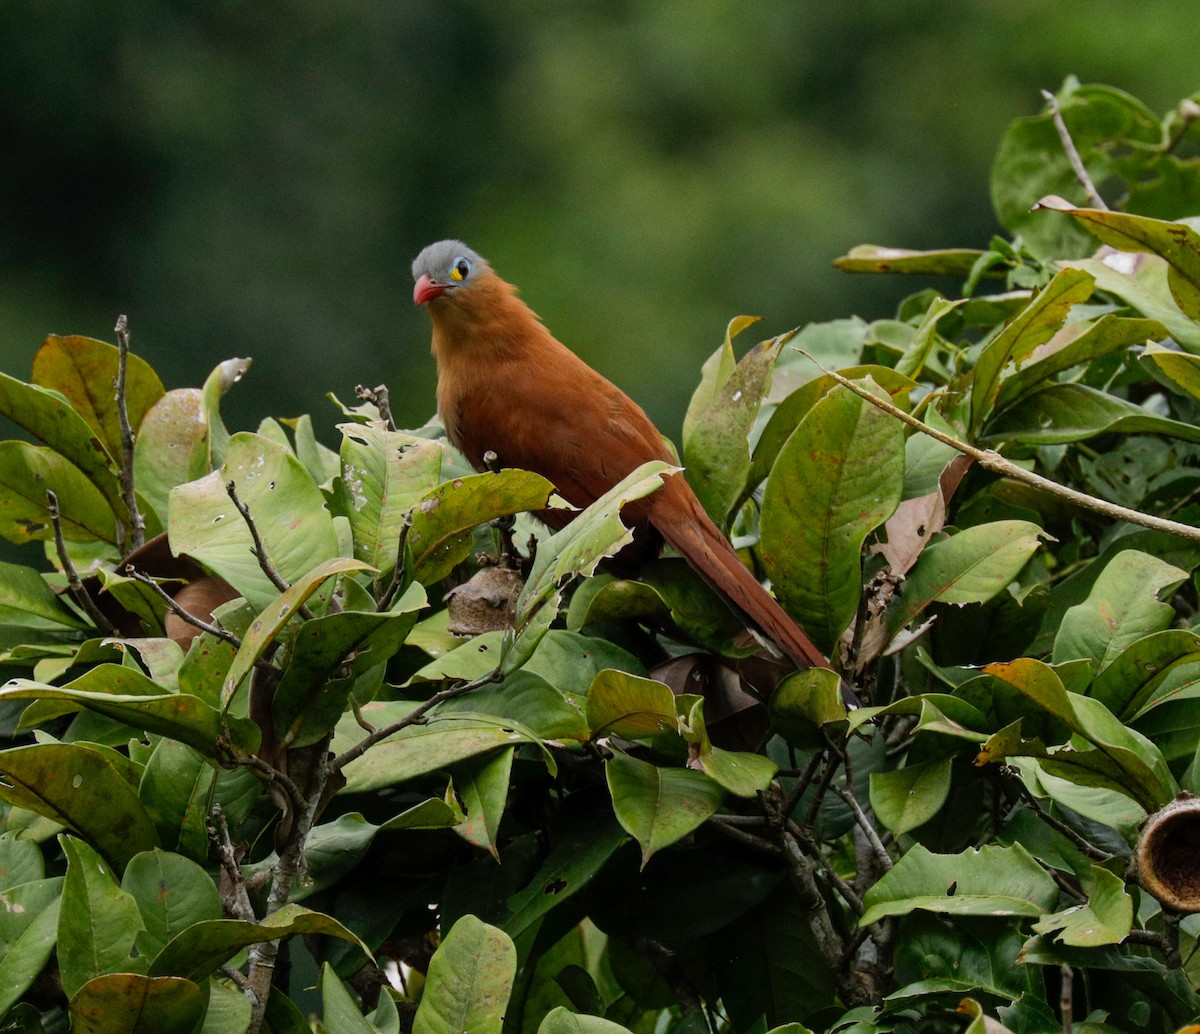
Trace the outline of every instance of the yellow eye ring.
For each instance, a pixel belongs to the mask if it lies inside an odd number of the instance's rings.
[[[462,282],[470,272],[470,266],[466,259],[459,257],[453,264],[450,271],[450,278],[456,282]]]

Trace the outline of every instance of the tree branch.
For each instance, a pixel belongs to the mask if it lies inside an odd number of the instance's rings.
[[[1200,528],[1161,518],[1124,507],[1072,489],[1024,469],[992,450],[983,450],[942,433],[900,409],[890,402],[877,397],[837,372],[825,369],[809,352],[798,350],[838,383],[852,391],[860,397],[912,427],[972,458],[984,468],[1022,482],[1046,493],[1115,520],[1121,520],[1143,527],[1179,536],[1194,541],[1200,541]]]
[[[141,548],[145,539],[145,522],[138,507],[135,487],[134,466],[135,436],[129,420],[127,400],[127,367],[130,339],[127,316],[123,314],[118,317],[115,329],[118,345],[118,372],[115,387],[115,398],[120,428],[122,451],[119,476],[123,499],[130,516],[132,527],[132,551]]]
[[[236,650],[241,648],[241,641],[239,637],[215,624],[210,623],[192,614],[180,605],[154,578],[138,570],[131,564],[126,564],[123,569],[126,574],[155,591],[170,610],[183,621],[196,628],[228,643]]]
[[[1045,100],[1054,125],[1077,180],[1085,192],[1093,208],[1108,211],[1109,207],[1097,190],[1082,161],[1061,113],[1056,97],[1050,91],[1042,90],[1042,95]]]
[[[273,566],[257,527],[248,507],[239,497],[235,482],[231,480],[225,484],[227,493],[251,534],[253,544],[252,552],[264,574],[281,593],[289,590],[291,586]],[[306,604],[301,603],[296,610],[305,620],[312,620],[314,616]]]
[[[99,609],[97,605],[85,588],[69,555],[62,530],[61,517],[57,496],[52,490],[47,490],[47,508],[53,532],[56,551],[60,565],[68,578],[68,587],[72,597],[103,635],[113,635],[117,631],[110,621]]]
[[[494,670],[486,675],[474,680],[449,686],[439,691],[418,706],[405,717],[390,725],[378,729],[335,758],[326,766],[331,775],[340,773],[348,764],[360,757],[373,745],[412,725],[422,724],[427,713],[442,702],[464,694],[472,690],[501,680],[498,670]]]

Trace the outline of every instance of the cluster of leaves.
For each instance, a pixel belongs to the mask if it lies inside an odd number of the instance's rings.
[[[324,447],[306,417],[229,435],[219,405],[247,364],[222,363],[202,388],[166,391],[148,365],[121,348],[82,338],[48,338],[28,383],[0,375],[0,411],[40,442],[0,442],[0,532],[15,542],[44,541],[48,570],[0,564],[1,659],[21,670],[0,692],[13,745],[1,752],[0,1009],[10,1030],[365,1032],[847,1031],[1058,1030],[1087,1016],[1087,1030],[1170,1029],[1200,1015],[1193,958],[1200,927],[1138,887],[1128,864],[1141,820],[1200,783],[1200,669],[1193,495],[1200,486],[1200,236],[1178,218],[1200,192],[1200,167],[1180,155],[1192,123],[1178,112],[1162,123],[1118,90],[1068,85],[1057,102],[1092,175],[1130,184],[1122,212],[1064,202],[1080,192],[1049,113],[1013,126],[997,160],[993,191],[1020,236],[979,251],[909,252],[865,246],[839,262],[845,269],[951,275],[966,281],[960,298],[918,292],[890,320],[823,323],[735,355],[736,319],[703,371],[682,431],[682,464],[706,508],[871,705],[848,712],[830,671],[771,676],[772,660],[678,557],[664,557],[623,578],[598,567],[631,540],[620,507],[655,490],[672,467],[649,463],[536,547],[506,629],[457,637],[442,597],[512,538],[492,526],[560,503],[547,480],[526,471],[470,472],[434,428],[400,432],[374,402],[344,407],[339,451]],[[1085,508],[1090,495],[1178,522],[1151,531]],[[1034,467],[1073,496],[1030,482]]]

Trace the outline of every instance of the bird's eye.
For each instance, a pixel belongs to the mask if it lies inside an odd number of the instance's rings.
[[[450,272],[450,276],[454,281],[459,282],[463,281],[470,273],[471,269],[470,264],[465,258],[459,257],[454,262]]]

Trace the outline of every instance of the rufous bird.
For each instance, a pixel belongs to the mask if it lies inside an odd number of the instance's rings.
[[[664,439],[640,406],[556,339],[508,283],[499,277],[484,259],[459,240],[444,240],[426,247],[413,262],[414,304],[427,307],[432,320],[432,352],[436,359],[438,409],[451,442],[481,471],[487,451],[495,454],[500,466],[536,471],[553,483],[561,496],[576,507],[586,507],[646,461],[676,462]],[[636,546],[657,551],[659,537],[671,546],[754,627],[768,637],[799,667],[831,667],[828,660],[747,568],[704,509],[681,472],[667,477],[660,489],[623,507],[622,518],[634,528]],[[574,514],[560,509],[537,514],[552,526],[562,527]]]

